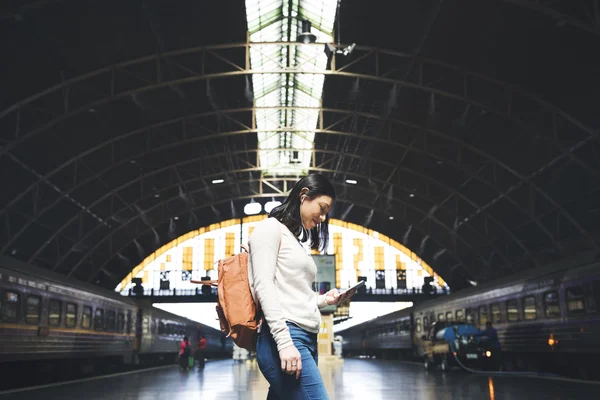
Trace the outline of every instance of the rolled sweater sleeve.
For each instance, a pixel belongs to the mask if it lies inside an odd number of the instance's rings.
[[[264,223],[258,224],[249,239],[250,254],[252,265],[252,271],[254,291],[270,329],[272,335],[277,345],[278,351],[293,344],[279,301],[275,283],[278,253],[282,235],[281,228],[279,222],[274,219],[268,218]]]
[[[321,309],[327,307],[328,305],[326,301],[326,297],[324,293],[323,295],[319,295],[317,298],[317,304],[319,309]]]

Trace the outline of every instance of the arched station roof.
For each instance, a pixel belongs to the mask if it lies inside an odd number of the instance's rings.
[[[335,67],[326,71],[318,122],[309,170],[325,174],[333,181],[339,197],[331,216],[376,230],[411,248],[456,290],[471,282],[489,280],[599,246],[600,154],[597,106],[600,102],[600,26],[596,1],[589,0],[544,2],[525,0],[414,0],[401,2],[342,0],[340,41],[357,46],[349,56],[336,56]],[[111,289],[150,253],[184,233],[215,222],[239,217],[247,200],[266,201],[284,194],[297,177],[265,177],[259,164],[256,111],[283,112],[274,105],[258,111],[251,97],[253,70],[247,68],[248,55],[246,11],[242,3],[231,1],[181,1],[176,5],[155,0],[109,1],[32,1],[7,3],[0,8],[2,88],[0,95],[0,252]],[[289,111],[300,113],[311,107],[292,106]]]

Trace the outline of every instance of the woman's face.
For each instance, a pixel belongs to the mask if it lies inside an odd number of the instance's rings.
[[[312,199],[306,195],[301,195],[300,199],[301,203],[300,208],[300,213],[304,228],[310,230],[315,227],[320,223],[325,221],[327,214],[331,208],[333,200],[330,196],[324,195],[320,195]]]

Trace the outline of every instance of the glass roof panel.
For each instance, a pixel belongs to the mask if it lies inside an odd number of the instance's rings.
[[[327,64],[327,57],[321,46],[289,45],[260,45],[252,44],[250,48],[250,65],[252,70],[269,72],[264,74],[258,73],[252,75],[253,92],[255,97],[255,119],[259,144],[259,161],[264,174],[301,174],[306,172],[310,164],[314,142],[314,130],[318,123],[324,79],[324,71]],[[333,42],[332,35],[338,0],[246,0],[246,4],[249,39],[250,43],[295,41],[301,31],[301,21],[306,19],[312,22],[312,33],[315,34],[319,43]]]
[[[246,0],[246,8],[248,27],[248,31],[252,33],[263,28],[282,16],[282,10],[283,0]]]

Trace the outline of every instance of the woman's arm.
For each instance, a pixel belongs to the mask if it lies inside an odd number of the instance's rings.
[[[272,335],[277,345],[278,351],[293,344],[289,331],[280,306],[274,282],[279,248],[282,237],[281,227],[278,221],[270,218],[263,223],[257,225],[249,240],[250,255],[252,264],[252,269],[254,290]]]
[[[323,294],[317,297],[317,303],[319,310],[328,306],[326,296],[327,295]]]
[[[317,300],[318,308],[321,309],[330,305],[337,305],[340,301],[341,300],[341,296],[339,292],[335,287],[334,289],[332,289],[326,293],[317,297]]]

